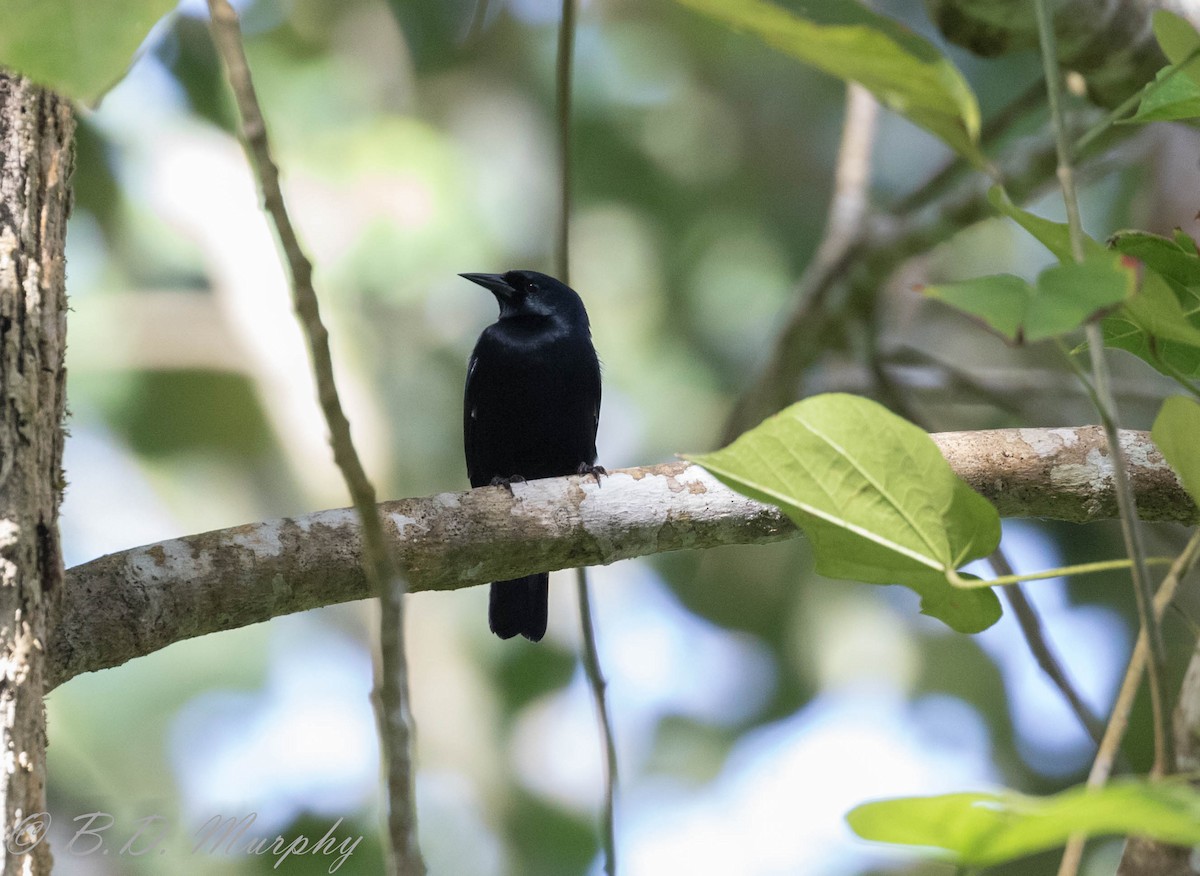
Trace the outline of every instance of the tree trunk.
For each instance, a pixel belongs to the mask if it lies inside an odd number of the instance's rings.
[[[65,226],[70,207],[69,179],[73,164],[72,141],[74,123],[69,106],[55,95],[0,70],[0,544],[0,804],[3,808],[2,874],[49,873],[52,856],[42,840],[46,823],[44,677],[45,647],[63,587],[63,570],[57,520],[63,485],[61,466],[65,401]]]

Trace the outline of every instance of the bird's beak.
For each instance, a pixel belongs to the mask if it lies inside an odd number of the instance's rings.
[[[515,291],[513,287],[500,274],[474,273],[461,273],[460,276],[489,290],[502,302],[509,300]]]

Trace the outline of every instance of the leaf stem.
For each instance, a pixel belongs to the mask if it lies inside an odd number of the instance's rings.
[[[988,580],[976,580],[966,579],[956,575],[957,580],[952,580],[953,585],[966,589],[978,589],[995,586],[1007,586],[1032,581],[1097,573],[1132,568],[1132,561],[1127,558],[1115,560],[1099,561],[1044,570],[1035,573],[1002,575]],[[1152,557],[1146,559],[1147,565],[1169,565],[1174,561],[1170,557]]]
[[[1140,100],[1152,89],[1153,85],[1162,83],[1153,83],[1145,89],[1136,92],[1099,120],[1074,142],[1071,152],[1071,156],[1073,160],[1077,158],[1099,137],[1109,130],[1113,125],[1117,121],[1137,105]]]
[[[1152,607],[1153,593],[1146,565],[1143,545],[1125,459],[1118,438],[1118,418],[1111,390],[1108,368],[1104,353],[1102,332],[1096,322],[1087,324],[1086,332],[1092,368],[1092,382],[1099,412],[1107,438],[1113,473],[1113,484],[1117,500],[1126,550],[1132,562],[1131,572],[1141,627],[1146,631],[1153,659],[1149,676],[1154,725],[1156,770],[1164,773],[1173,771],[1172,741],[1169,731],[1169,712],[1164,697],[1163,667],[1165,655],[1160,628]],[[1077,263],[1084,260],[1084,238],[1071,160],[1071,151],[1061,105],[1062,84],[1048,0],[1034,0],[1040,46],[1058,158],[1058,176],[1064,199],[1073,257]]]
[[[1077,159],[1094,141],[1151,94],[1161,88],[1187,65],[1200,56],[1200,48],[1196,48],[1183,61],[1165,68],[1168,72],[1161,78],[1149,83],[1142,89],[1133,94],[1108,113],[1076,140],[1072,152],[1072,158]]]

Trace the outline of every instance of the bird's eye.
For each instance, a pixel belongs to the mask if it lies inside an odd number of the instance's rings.
[[[526,294],[532,291],[535,287],[528,277],[516,272],[511,272],[503,276],[505,280],[517,293]]]

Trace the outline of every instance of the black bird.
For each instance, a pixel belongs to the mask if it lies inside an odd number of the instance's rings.
[[[600,365],[592,343],[588,315],[578,294],[559,280],[535,271],[515,270],[502,274],[466,273],[459,275],[493,292],[500,307],[499,319],[482,332],[469,361],[465,388],[464,439],[468,474],[472,487],[581,473],[603,474],[595,464],[595,443],[601,399]],[[548,573],[491,583],[488,621],[492,632],[505,640],[519,633],[535,643],[543,637],[547,625]]]

